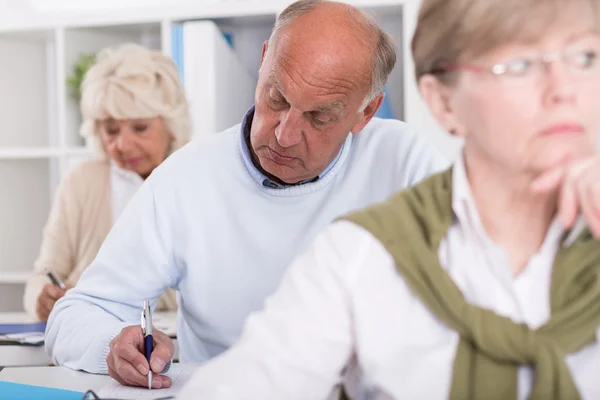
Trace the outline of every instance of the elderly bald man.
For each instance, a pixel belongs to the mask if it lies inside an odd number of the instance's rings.
[[[203,362],[225,351],[239,336],[246,316],[262,308],[265,298],[274,292],[291,260],[335,217],[381,200],[446,166],[446,161],[402,122],[373,118],[383,99],[382,90],[397,58],[392,41],[366,14],[346,4],[314,0],[305,0],[292,4],[279,16],[270,40],[264,44],[254,104],[237,127],[192,143],[175,153],[150,176],[117,222],[100,251],[75,288],[56,304],[47,328],[46,347],[54,362],[75,369],[108,374],[124,384],[146,386],[149,370],[154,372],[152,388],[168,387],[172,380],[162,375],[173,354],[173,342],[163,334],[154,330],[154,350],[149,364],[142,353],[144,336],[138,322],[143,301],[149,298],[154,304],[167,287],[179,291],[178,338],[182,362]]]

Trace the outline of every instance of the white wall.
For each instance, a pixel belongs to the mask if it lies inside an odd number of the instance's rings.
[[[22,311],[22,302],[24,291],[24,285],[4,284],[0,283],[0,312],[9,312]]]
[[[0,117],[2,133],[0,137],[0,147],[39,147],[48,145],[48,125],[46,71],[47,66],[45,41],[26,38],[8,38],[4,35],[0,40],[0,54],[5,55],[0,62],[0,74],[1,80],[0,91],[8,95],[0,95]]]
[[[49,176],[49,160],[0,160],[0,186],[2,190],[0,196],[0,258],[1,262],[0,271],[30,271],[33,267],[33,263],[39,252],[39,246],[43,228],[49,211],[50,197],[48,186]]]
[[[82,0],[29,0],[29,5],[32,9],[47,12],[82,12],[105,11],[116,11],[132,7],[141,7],[158,6],[180,4],[184,4],[193,2],[197,3],[202,0],[104,0],[100,1]],[[213,0],[203,0],[207,3]]]

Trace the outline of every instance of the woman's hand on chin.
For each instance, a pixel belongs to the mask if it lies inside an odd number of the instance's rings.
[[[600,154],[594,156],[554,168],[543,174],[532,183],[532,190],[539,193],[547,193],[559,189],[559,215],[566,229],[573,227],[577,217],[581,213],[594,237],[600,238]]]

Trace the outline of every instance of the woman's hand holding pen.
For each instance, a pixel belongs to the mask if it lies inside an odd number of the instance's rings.
[[[159,374],[163,371],[166,365],[172,358],[174,354],[174,345],[171,339],[163,333],[157,330],[153,330],[153,335],[154,349],[151,356],[151,361],[149,365],[144,355],[144,335],[140,326],[130,326],[123,329],[118,336],[113,339],[110,343],[110,350],[106,359],[108,367],[109,375],[123,385],[148,387],[147,377],[150,366],[154,375],[152,379],[152,388],[158,389],[170,387],[172,382],[170,378]]]
[[[53,308],[56,302],[66,294],[66,291],[71,288],[67,286],[66,290],[61,289],[60,287],[54,284],[48,283],[43,288],[38,298],[36,308],[36,312],[39,320],[44,322],[48,320],[49,315]]]

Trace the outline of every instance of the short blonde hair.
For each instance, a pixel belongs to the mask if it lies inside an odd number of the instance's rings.
[[[417,25],[412,42],[412,52],[415,65],[415,72],[417,80],[422,76],[450,64],[458,63],[463,57],[477,57],[501,45],[516,41],[530,42],[539,39],[569,4],[591,5],[590,11],[594,11],[598,18],[598,0],[578,0],[574,1],[556,0],[422,0]]]
[[[119,46],[106,48],[98,53],[95,64],[89,69],[82,84],[82,96],[80,105],[83,118],[80,133],[83,137],[93,141],[94,146],[106,153],[98,138],[98,122],[107,118],[122,119],[154,118],[161,117],[173,139],[170,150],[175,151],[189,141],[191,128],[188,105],[176,66],[172,60],[161,52],[150,50],[136,44],[124,44]]]

